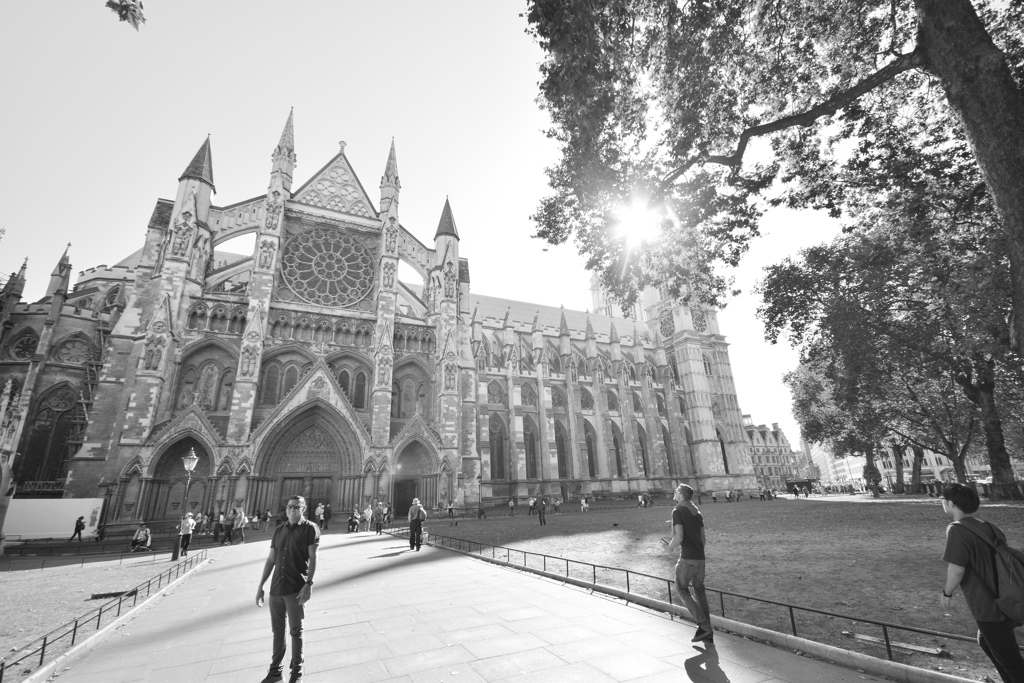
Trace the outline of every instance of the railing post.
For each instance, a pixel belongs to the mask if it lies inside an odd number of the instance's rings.
[[[98,613],[97,618],[96,630],[99,630],[101,621],[101,618],[103,610],[102,605],[99,609]]]
[[[884,625],[882,625],[883,635],[885,642],[887,653],[887,657],[891,662],[893,660],[893,656],[887,627]]]
[[[789,614],[791,622],[792,632],[795,637],[797,635],[797,631],[794,611],[792,606],[788,606]]]
[[[546,560],[547,556],[546,554],[542,556],[543,560],[543,571],[547,572],[546,564]]]
[[[596,585],[596,565],[592,565],[593,575],[593,577],[592,584]]]
[[[627,594],[631,592],[630,585],[630,573],[627,569],[626,574],[626,582]]]
[[[119,595],[117,616],[119,617],[121,613],[121,609],[123,600],[123,596],[124,595],[120,596]]]
[[[79,621],[76,617],[72,633],[71,645],[74,645],[76,638]]]
[[[48,640],[47,636],[44,636],[40,654],[39,666],[43,665],[45,657],[46,648]]]
[[[723,617],[725,617],[724,598],[724,593],[720,592],[719,591],[720,599],[720,603],[721,613]]]

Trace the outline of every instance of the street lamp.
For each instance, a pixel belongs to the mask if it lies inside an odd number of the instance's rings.
[[[199,459],[195,453],[194,448],[190,448],[188,454],[182,458],[183,465],[187,473],[187,479],[182,506],[182,511],[179,521],[179,531],[184,521],[185,513],[185,509],[187,506],[189,487],[190,488],[191,475]],[[180,547],[180,537],[174,540],[172,552],[172,561],[176,561],[179,559]]]

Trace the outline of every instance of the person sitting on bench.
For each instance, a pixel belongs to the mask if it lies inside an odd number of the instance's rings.
[[[133,552],[138,551],[146,551],[150,550],[151,532],[143,521],[133,537],[130,550]]]

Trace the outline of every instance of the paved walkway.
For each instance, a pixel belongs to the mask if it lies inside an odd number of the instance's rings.
[[[306,683],[379,681],[428,682],[524,681],[601,683],[605,681],[751,683],[856,683],[880,679],[719,632],[713,645],[691,644],[694,625],[559,583],[431,547],[412,553],[403,539],[369,534],[333,534],[323,537],[313,597],[306,610]],[[271,638],[268,610],[255,607],[254,596],[269,541],[261,540],[230,548],[210,549],[210,562],[156,604],[144,609],[95,648],[59,668],[59,683],[173,682],[257,683],[265,675],[270,658]]]

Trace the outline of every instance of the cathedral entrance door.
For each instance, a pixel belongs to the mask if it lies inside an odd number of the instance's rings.
[[[400,520],[407,515],[413,499],[417,497],[417,485],[416,478],[408,478],[396,479],[394,482],[394,500],[395,518]]]
[[[295,496],[304,496],[305,483],[303,478],[284,478],[282,481],[281,492],[281,496],[278,502],[278,508],[276,512],[280,513],[284,511],[288,500]],[[307,516],[310,514],[307,508]]]

